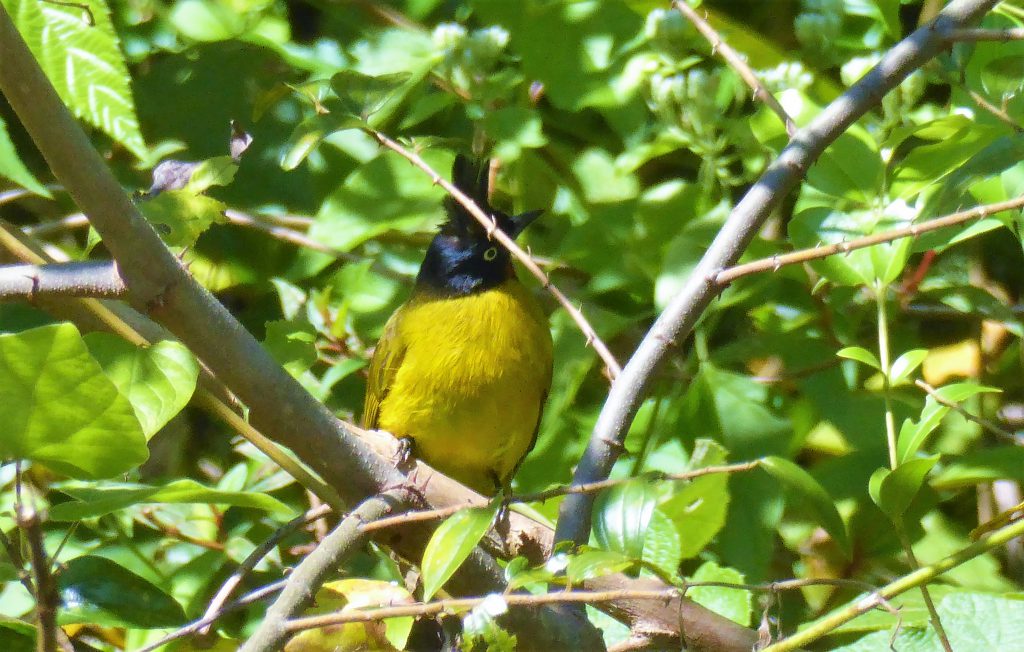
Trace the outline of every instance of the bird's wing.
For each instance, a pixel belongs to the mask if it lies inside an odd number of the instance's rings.
[[[380,407],[390,390],[397,372],[406,353],[406,346],[399,336],[399,323],[402,317],[403,309],[399,308],[388,321],[377,345],[369,368],[368,381],[364,405],[363,428],[376,429],[378,425]]]

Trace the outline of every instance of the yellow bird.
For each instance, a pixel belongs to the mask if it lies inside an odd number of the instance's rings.
[[[363,422],[365,428],[386,430],[412,446],[415,455],[439,471],[486,495],[493,495],[508,485],[519,465],[534,444],[552,373],[552,342],[547,320],[536,301],[518,280],[509,255],[464,208],[448,196],[445,201],[447,219],[429,245],[410,299],[391,316],[377,345],[370,367]],[[490,208],[488,200],[488,164],[477,165],[458,155],[453,166],[453,183],[496,220],[502,231],[515,239],[542,211],[511,216]]]

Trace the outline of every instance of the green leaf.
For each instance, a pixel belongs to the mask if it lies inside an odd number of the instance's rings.
[[[686,591],[687,597],[716,613],[746,627],[750,625],[753,597],[750,591],[723,587],[705,586],[694,586]],[[733,568],[723,567],[712,561],[707,561],[702,564],[687,581],[694,583],[703,582],[718,582],[740,584],[745,582],[743,574]]]
[[[41,462],[64,474],[77,478],[110,477],[126,471],[144,462],[148,456],[145,438],[130,403],[107,377],[100,366],[90,355],[77,329],[72,324],[58,324],[0,336],[0,387],[4,387],[4,399],[0,404],[0,459],[27,459]]]
[[[914,349],[903,354],[896,359],[892,364],[890,368],[890,384],[894,386],[901,384],[907,381],[910,375],[921,365],[928,354],[928,349]]]
[[[6,616],[0,615],[0,648],[8,652],[33,652],[37,651],[36,642],[37,628],[32,624]]]
[[[838,357],[854,360],[862,363],[876,370],[881,371],[881,364],[877,357],[870,351],[862,347],[854,347],[845,347],[836,353]]]
[[[881,186],[883,163],[873,139],[861,129],[853,128],[838,137],[807,172],[807,182],[819,191],[834,197],[850,199],[868,205],[879,193]]]
[[[263,344],[277,362],[281,364],[293,377],[297,377],[310,369],[317,359],[317,353],[315,345],[316,335],[312,326],[307,322],[299,320],[289,321],[278,320],[266,323],[266,337]]]
[[[759,467],[788,488],[808,506],[819,519],[819,523],[832,537],[846,554],[850,555],[851,549],[845,526],[830,496],[825,490],[808,472],[791,461],[774,456],[761,458]]]
[[[492,501],[491,505],[462,510],[445,520],[435,531],[425,547],[421,568],[424,594],[422,599],[430,600],[466,559],[489,529],[500,505],[500,501]]]
[[[90,333],[83,338],[92,356],[99,362],[107,376],[130,402],[147,439],[153,435],[184,408],[191,398],[195,389],[199,372],[198,362],[187,348],[178,342],[165,340],[148,347],[137,347],[113,335],[105,333]]]
[[[657,507],[674,525],[680,540],[679,555],[684,559],[696,556],[708,545],[725,524],[730,500],[727,474],[711,474],[686,482],[674,482],[665,486],[672,488],[668,497]],[[723,464],[726,460],[726,451],[719,443],[701,438],[695,444],[688,468],[693,469]],[[659,520],[656,515],[652,520]]]
[[[611,487],[600,494],[594,505],[593,528],[595,538],[600,546],[606,550],[620,553],[634,560],[642,560],[646,532],[657,502],[657,493],[649,480],[644,478],[635,478],[627,482]]]
[[[106,2],[102,0],[87,0],[73,4],[41,3],[34,0],[3,0],[4,5],[42,68],[62,99],[76,115],[103,131],[141,159],[146,157],[147,149],[139,128],[126,65]]]
[[[954,115],[939,119],[916,131],[913,136],[934,142],[913,149],[907,156],[897,163],[889,191],[893,197],[910,198],[928,187],[938,184],[944,177],[960,168],[965,162],[990,144],[1002,134],[1000,128],[982,125],[963,116]]]
[[[580,552],[570,555],[566,569],[566,575],[571,585],[575,585],[586,580],[624,571],[635,564],[635,559],[628,557],[622,553],[617,551],[592,549],[584,548]]]
[[[50,193],[32,174],[20,159],[7,130],[6,124],[0,115],[0,176],[4,177],[28,190],[45,197],[52,197]]]
[[[140,203],[139,207],[147,219],[152,222],[160,235],[169,246],[184,247],[192,246],[201,234],[213,224],[227,222],[224,213],[226,206],[218,200],[183,189],[163,192],[151,199]]]
[[[232,182],[238,169],[238,164],[229,154],[204,160],[193,170],[187,185],[184,189],[195,194],[203,193],[212,186],[226,186]]]
[[[906,511],[924,483],[925,478],[938,461],[940,456],[936,456],[913,459],[901,464],[894,470],[880,468],[873,473],[869,482],[869,493],[872,499],[893,522],[899,520]]]
[[[644,541],[643,559],[644,563],[658,569],[659,573],[666,577],[672,577],[676,575],[683,557],[682,553],[683,547],[682,538],[673,521],[660,509],[656,508],[653,513]]]
[[[102,626],[153,629],[175,627],[183,624],[186,618],[182,607],[171,597],[155,585],[106,558],[94,556],[83,556],[71,560],[55,577],[62,605],[58,613],[59,624],[93,624]]]
[[[210,504],[253,508],[270,512],[280,517],[287,517],[294,511],[278,500],[266,494],[249,491],[226,491],[208,488],[192,480],[184,479],[170,482],[164,485],[147,485],[128,483],[107,483],[103,485],[65,483],[54,487],[75,500],[54,505],[50,509],[49,516],[52,521],[74,521],[102,516],[138,504]]]
[[[927,438],[938,426],[944,416],[949,412],[950,408],[940,403],[930,395],[926,400],[920,419],[917,423],[905,420],[901,428],[897,442],[897,457],[900,463],[911,459],[923,445]],[[945,400],[956,403],[963,401],[980,393],[996,392],[1000,391],[995,388],[978,385],[974,383],[956,383],[936,389],[936,393]]]

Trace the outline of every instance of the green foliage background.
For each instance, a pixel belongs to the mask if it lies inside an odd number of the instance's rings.
[[[143,204],[189,267],[310,391],[346,419],[360,416],[367,358],[387,316],[403,301],[440,213],[441,189],[397,155],[381,150],[361,125],[399,139],[444,172],[458,150],[485,153],[501,160],[496,205],[511,210],[546,209],[524,239],[558,285],[577,302],[622,362],[681,285],[734,205],[788,140],[784,128],[681,15],[649,1],[277,2],[266,0],[90,1],[83,6],[3,0],[63,98],[83,120],[127,189],[149,188],[148,172],[160,159],[207,160],[227,153],[230,121],[238,121],[255,139],[232,176]],[[735,582],[818,577],[852,578],[879,585],[910,570],[895,532],[905,528],[923,564],[962,548],[990,505],[992,480],[1024,480],[1022,449],[930,399],[911,381],[922,374],[968,411],[992,420],[1012,412],[1022,395],[1019,296],[1024,285],[1019,210],[953,229],[740,279],[724,292],[656,377],[613,476],[644,478],[601,496],[590,551],[567,562],[576,579],[615,570]],[[0,382],[4,395],[0,457],[25,460],[26,479],[52,511],[46,538],[72,585],[96,574],[90,565],[116,564],[109,581],[153,597],[154,617],[141,623],[138,606],[98,602],[103,613],[68,610],[93,646],[139,648],[186,615],[196,618],[229,571],[275,528],[308,505],[292,480],[202,412],[182,408],[195,385],[196,363],[182,347],[144,350],[58,324],[31,304],[4,303],[0,316]],[[1024,190],[1024,42],[958,44],[908,79],[830,147],[749,248],[748,260],[904,226],[973,205],[1015,198]],[[769,3],[709,2],[701,10],[802,126],[852,84],[938,3],[890,0],[789,0]],[[524,493],[568,482],[609,388],[602,366],[569,318],[524,274],[549,310],[556,351],[555,377],[538,444],[515,481]],[[977,637],[957,633],[958,650],[1024,647],[1018,597],[1024,561],[1014,549],[984,555],[951,571],[933,589],[944,620],[986,623]],[[52,222],[73,211],[6,105],[0,103],[0,183],[35,194],[0,204],[3,218],[21,227]],[[769,611],[786,632],[857,597],[854,590],[815,587],[782,595]],[[833,635],[831,648],[876,649],[897,623],[892,614],[872,613]],[[689,595],[745,625],[757,626],[762,596],[705,588]],[[346,257],[305,249],[224,219],[225,208],[298,229]],[[656,482],[643,475],[771,457],[761,470],[682,483]],[[901,639],[911,649],[937,649],[918,592],[903,597]],[[358,578],[401,579],[401,571],[381,548],[371,547],[345,570]],[[3,616],[21,618],[32,607],[10,559],[1,562]],[[104,258],[103,245],[83,232],[58,230],[49,239],[74,258]],[[286,545],[274,551],[246,582],[252,588],[276,579],[300,552]],[[985,19],[986,28],[1024,24],[1024,3],[1013,0]],[[241,638],[259,621],[256,605],[223,622],[224,638]],[[899,434],[900,469],[887,472],[886,410]],[[508,574],[528,587],[554,577],[515,561]],[[14,466],[1,467],[5,504],[13,502]],[[14,623],[0,627],[0,639],[23,643],[25,634]],[[622,628],[593,613],[613,642]],[[558,500],[533,506],[553,520]],[[883,339],[897,363],[880,361]]]

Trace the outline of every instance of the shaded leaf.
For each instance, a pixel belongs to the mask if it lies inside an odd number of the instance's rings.
[[[148,581],[106,558],[94,556],[86,556],[73,559],[55,576],[62,604],[57,617],[61,624],[81,623],[115,627],[129,627],[147,629],[175,627],[184,623],[186,618],[182,607],[165,592]]]
[[[429,601],[467,558],[488,530],[500,505],[499,501],[492,501],[492,505],[462,510],[446,519],[435,531],[425,547],[421,566],[424,595],[423,599]]]
[[[782,483],[811,509],[819,519],[819,523],[832,537],[846,554],[850,554],[850,543],[845,526],[831,498],[825,490],[808,472],[789,460],[773,456],[761,459],[759,466],[774,478]]]

